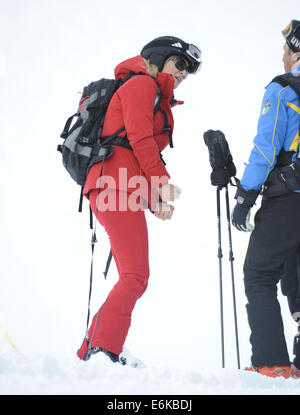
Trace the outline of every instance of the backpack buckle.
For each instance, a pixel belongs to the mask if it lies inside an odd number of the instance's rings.
[[[91,137],[84,137],[82,136],[77,138],[77,142],[82,145],[90,145],[94,143],[94,139]]]

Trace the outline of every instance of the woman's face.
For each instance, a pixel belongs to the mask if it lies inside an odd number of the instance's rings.
[[[187,69],[188,67],[188,63],[182,57],[176,56],[171,56],[171,57],[167,59],[161,72],[171,74],[173,77],[175,82],[174,83],[174,89],[178,87],[183,80],[187,77],[188,73]]]

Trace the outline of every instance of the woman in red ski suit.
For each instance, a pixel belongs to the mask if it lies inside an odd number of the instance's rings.
[[[126,136],[133,150],[115,145],[113,154],[102,163],[94,164],[89,172],[83,193],[89,200],[92,209],[97,219],[105,229],[109,237],[113,256],[118,270],[119,278],[104,303],[94,317],[88,332],[89,341],[84,340],[77,354],[80,359],[88,360],[92,354],[101,351],[108,355],[112,361],[118,361],[131,323],[131,314],[137,300],[143,294],[147,287],[149,275],[148,246],[148,235],[144,208],[131,208],[130,195],[137,189],[132,187],[132,180],[138,177],[148,185],[140,200],[145,208],[149,207],[159,219],[171,219],[174,207],[168,203],[179,197],[181,189],[169,183],[170,176],[159,154],[170,142],[169,131],[163,131],[167,123],[172,130],[174,125],[171,107],[177,103],[173,98],[174,89],[185,79],[188,73],[196,73],[200,66],[201,51],[195,46],[187,43],[178,38],[166,36],[155,39],[144,47],[140,55],[120,63],[115,70],[115,77],[123,79],[130,73],[139,74],[130,78],[114,94],[108,106],[101,137],[109,137],[124,126],[126,130],[118,136]],[[99,191],[99,180],[101,167],[103,167],[101,180],[109,177],[105,191],[108,198],[114,202],[107,207]],[[155,104],[159,87],[161,95],[160,109],[154,113]]]

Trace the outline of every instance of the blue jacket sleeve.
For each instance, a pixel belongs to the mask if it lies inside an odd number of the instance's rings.
[[[287,114],[285,98],[285,88],[276,83],[270,83],[267,87],[263,99],[259,121],[258,120],[257,134],[254,140],[254,145],[249,158],[249,162],[246,166],[244,173],[240,182],[241,186],[246,190],[252,189],[259,190],[267,178],[269,174],[275,167],[277,156],[281,149],[285,139],[287,124]]]

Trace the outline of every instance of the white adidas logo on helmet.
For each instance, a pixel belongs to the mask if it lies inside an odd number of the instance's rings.
[[[171,46],[175,47],[182,48],[182,46],[180,42],[178,42],[171,45]]]

